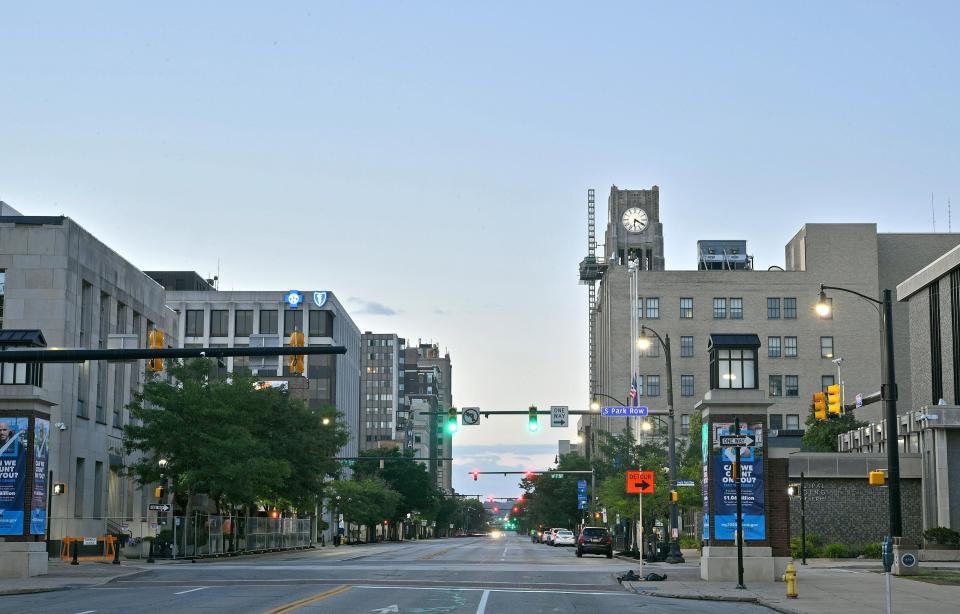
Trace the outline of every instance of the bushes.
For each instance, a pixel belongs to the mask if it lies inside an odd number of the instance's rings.
[[[806,537],[806,553],[808,558],[817,558],[823,556],[822,545],[822,541],[819,535],[815,534],[808,534]],[[793,558],[797,559],[802,558],[802,553],[801,540],[798,536],[790,540],[791,554]]]
[[[960,545],[960,533],[954,530],[944,527],[934,527],[923,532],[923,536],[926,541],[936,544],[951,546],[955,546]]]
[[[682,535],[680,538],[680,547],[684,549],[700,549],[701,545],[700,541],[693,537]]]
[[[833,543],[826,546],[823,551],[824,556],[833,559],[850,558],[851,554],[850,550],[845,544]]]
[[[880,559],[882,554],[882,548],[881,544],[877,543],[866,544],[862,550],[862,554],[865,558],[872,559]]]

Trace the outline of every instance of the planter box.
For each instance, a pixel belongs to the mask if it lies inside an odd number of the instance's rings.
[[[960,562],[960,549],[955,548],[951,549],[926,548],[919,551],[919,560],[922,562]]]

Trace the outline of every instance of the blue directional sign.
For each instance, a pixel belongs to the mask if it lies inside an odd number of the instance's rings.
[[[635,407],[615,406],[610,407],[601,407],[601,416],[626,417],[643,417],[648,415],[648,407],[644,406]]]
[[[578,509],[585,509],[588,507],[587,484],[586,480],[580,480],[577,482],[578,500]]]

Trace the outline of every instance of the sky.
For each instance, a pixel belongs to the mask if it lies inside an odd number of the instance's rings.
[[[0,4],[0,198],[27,214],[67,214],[141,269],[188,269],[220,276],[222,289],[330,289],[345,302],[359,328],[437,342],[452,354],[454,404],[493,410],[564,405],[584,410],[587,400],[587,295],[577,280],[577,264],[586,252],[586,190],[597,189],[599,226],[605,225],[608,188],[660,188],[667,267],[694,268],[696,239],[745,238],[758,268],[783,263],[783,246],[805,222],[876,222],[882,232],[947,230],[947,199],[960,200],[958,3],[940,2],[500,2],[406,2],[221,2]],[[467,471],[545,469],[573,428],[526,432],[524,416],[484,420],[456,435],[454,485],[458,492],[498,496],[518,494],[516,475],[471,480]]]

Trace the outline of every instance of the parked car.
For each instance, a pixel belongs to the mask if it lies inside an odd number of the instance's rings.
[[[554,541],[558,532],[563,529],[559,528],[551,528],[547,534],[547,539],[546,543],[552,546],[554,545]]]
[[[582,557],[584,553],[589,553],[604,554],[609,558],[613,558],[613,540],[606,528],[602,527],[585,527],[582,532],[577,541],[576,548],[576,557]]]
[[[576,546],[576,539],[572,531],[564,529],[557,532],[553,544],[555,546]]]

